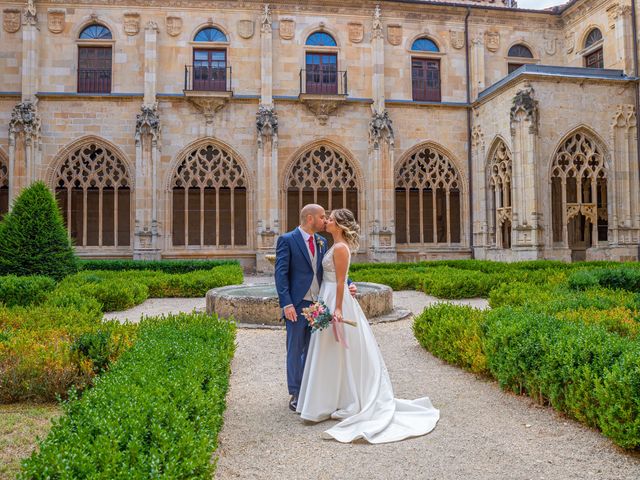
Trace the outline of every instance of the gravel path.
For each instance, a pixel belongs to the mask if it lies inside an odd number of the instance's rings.
[[[640,479],[640,455],[624,453],[599,433],[563,417],[551,409],[534,404],[530,399],[504,393],[495,382],[478,378],[460,369],[444,364],[420,347],[412,334],[410,320],[372,325],[392,379],[396,396],[409,399],[428,395],[441,413],[441,421],[430,435],[392,444],[373,446],[361,443],[346,445],[320,438],[321,432],[335,422],[308,424],[288,410],[285,377],[285,333],[280,330],[239,329],[224,426],[220,438],[217,479],[435,479],[440,480],[507,479],[511,480],[538,479],[560,480],[571,479]],[[419,313],[432,299],[418,292],[399,292],[394,295],[395,304]],[[482,299],[463,302],[481,306],[487,305]]]

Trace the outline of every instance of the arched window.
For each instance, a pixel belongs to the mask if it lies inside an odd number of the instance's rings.
[[[123,160],[107,147],[97,142],[90,142],[75,149],[64,159],[55,172],[54,185],[56,196],[71,237],[79,247],[100,246],[130,246],[131,196],[129,174]]]
[[[78,72],[77,89],[78,93],[98,93],[102,94],[111,93],[112,79],[112,32],[106,27],[99,24],[92,24],[83,29],[79,37],[80,42],[87,41],[91,44],[79,45],[78,56]],[[99,44],[104,41],[104,45]]]
[[[508,56],[510,57],[529,58],[533,58],[533,55],[531,51],[527,46],[520,44],[516,44],[509,49]]]
[[[0,220],[8,211],[9,203],[8,192],[9,182],[9,178],[8,165],[5,158],[0,154]]]
[[[510,152],[504,142],[500,140],[494,149],[490,161],[489,195],[490,215],[490,228],[494,238],[493,243],[497,248],[511,248],[512,204],[511,192],[512,178],[512,160]]]
[[[573,250],[575,259],[584,259],[584,251],[599,241],[606,241],[608,237],[607,180],[603,150],[593,138],[584,132],[577,132],[562,143],[555,153],[551,174],[553,241]]]
[[[412,92],[413,100],[418,101],[432,101],[437,102],[441,101],[441,85],[440,62],[440,58],[422,58],[418,56],[411,57],[412,75]],[[424,54],[440,52],[437,46],[430,38],[423,37],[414,41],[412,45],[411,50],[415,52],[424,52]]]
[[[449,244],[461,242],[461,179],[451,159],[432,146],[425,146],[403,161],[397,171],[395,184],[396,232],[398,244]]]
[[[227,42],[228,40],[226,35],[222,31],[217,28],[213,27],[206,27],[202,29],[195,35],[194,40],[196,42]]]
[[[216,91],[220,92],[231,91],[231,69],[227,65],[227,51],[225,46],[213,48],[198,47],[193,49],[193,66],[186,66],[185,85],[185,90],[202,91]],[[227,42],[228,38],[222,31],[214,27],[206,27],[197,32],[194,38],[194,42]]]
[[[321,205],[328,211],[339,208],[347,208],[353,211],[357,219],[359,215],[358,188],[358,179],[355,170],[348,160],[339,152],[330,146],[321,145],[307,151],[297,158],[286,180],[287,225],[290,230],[299,224],[299,213],[304,205],[310,203],[316,203]]]
[[[247,206],[247,182],[245,173],[239,161],[227,150],[215,144],[209,143],[189,151],[175,169],[171,183],[172,195],[172,217],[173,231],[172,240],[173,246],[196,246],[200,247],[247,246],[248,213]]]
[[[603,48],[600,46],[600,47],[588,52],[585,56],[585,66],[589,68],[604,68]],[[601,44],[603,39],[601,31],[597,28],[593,28],[586,37],[584,48],[587,49]]]
[[[92,24],[85,28],[81,33],[79,37],[80,39],[91,40],[112,40],[112,35],[109,29],[103,25],[97,24]]]
[[[525,64],[520,61],[516,59],[534,59],[533,55],[530,49],[526,46],[522,44],[517,44],[512,46],[509,50],[508,55],[509,59],[508,64],[508,73],[510,74],[519,68]]]
[[[435,43],[428,38],[424,37],[418,39],[413,42],[411,49],[413,51],[439,52],[439,49]]]
[[[308,46],[331,47],[337,47],[337,44],[334,38],[329,33],[323,32],[315,32],[310,35],[307,39],[306,44]]]

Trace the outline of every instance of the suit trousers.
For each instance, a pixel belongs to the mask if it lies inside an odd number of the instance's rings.
[[[302,314],[302,309],[310,306],[312,302],[304,300],[296,307],[297,319],[296,323],[285,319],[286,328],[287,358],[287,381],[289,394],[297,396],[299,392],[304,371],[305,363],[311,336],[311,329],[306,319]]]

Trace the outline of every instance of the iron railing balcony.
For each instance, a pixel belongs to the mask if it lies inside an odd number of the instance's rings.
[[[184,82],[184,92],[231,92],[232,71],[231,66],[220,66],[208,64],[209,65],[185,65]]]
[[[112,79],[112,71],[109,69],[92,69],[80,68],[78,71],[78,82],[77,89],[78,93],[94,93],[107,94],[111,93]]]
[[[348,89],[347,76],[347,71],[340,71],[330,67],[321,65],[315,66],[307,65],[307,68],[300,70],[300,95],[324,95],[347,96]]]

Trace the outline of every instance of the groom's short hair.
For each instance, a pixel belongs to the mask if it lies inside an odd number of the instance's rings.
[[[300,213],[300,223],[305,225],[306,221],[306,217],[309,215],[314,215],[319,211],[323,209],[323,207],[317,204],[306,204],[302,209]]]

